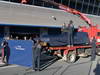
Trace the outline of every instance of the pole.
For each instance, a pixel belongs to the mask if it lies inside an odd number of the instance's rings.
[[[75,9],[77,9],[77,0],[75,2]]]
[[[96,0],[94,0],[93,6],[92,15],[94,13],[94,9]]]
[[[61,4],[64,2],[61,0]]]
[[[32,5],[36,4],[35,3],[35,2],[36,1],[32,0]]]
[[[70,5],[70,0],[68,2],[68,8]]]
[[[88,13],[90,2],[90,0],[89,0],[86,13]]]
[[[84,0],[82,2],[81,13],[83,10]]]
[[[100,3],[99,1],[97,12],[97,15],[99,15]]]

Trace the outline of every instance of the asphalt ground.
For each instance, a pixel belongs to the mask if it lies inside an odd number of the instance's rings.
[[[96,57],[95,61],[90,61],[91,58],[90,57],[86,58],[80,58],[74,63],[70,63],[72,64],[67,63],[60,59],[61,60],[58,60],[43,70],[41,71],[33,71],[32,68],[25,67],[21,66],[15,65],[2,66],[3,64],[4,63],[0,63],[0,75],[100,75],[100,56],[96,56]]]

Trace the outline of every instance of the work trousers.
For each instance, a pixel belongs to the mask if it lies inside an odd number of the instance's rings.
[[[91,57],[91,61],[94,61],[96,57],[96,42],[94,38],[91,45],[92,45]]]
[[[68,45],[73,45],[73,33],[72,32],[68,32]]]
[[[41,52],[41,48],[35,48],[33,51],[33,69],[35,70],[39,70],[40,68],[40,60]]]

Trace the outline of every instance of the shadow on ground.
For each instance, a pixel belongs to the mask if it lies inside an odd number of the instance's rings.
[[[10,66],[10,64],[2,64],[4,65],[0,65],[0,67],[3,67]]]
[[[99,64],[100,60],[100,58],[97,62],[96,68],[94,70],[94,75],[100,75],[100,62]]]

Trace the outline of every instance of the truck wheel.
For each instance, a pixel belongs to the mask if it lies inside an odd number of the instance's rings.
[[[76,60],[76,51],[70,51],[67,56],[67,62],[70,63],[74,63]]]
[[[97,48],[96,54],[99,56],[100,56],[100,48]]]
[[[66,56],[68,55],[64,55],[62,58],[62,60],[67,62],[68,57]]]

